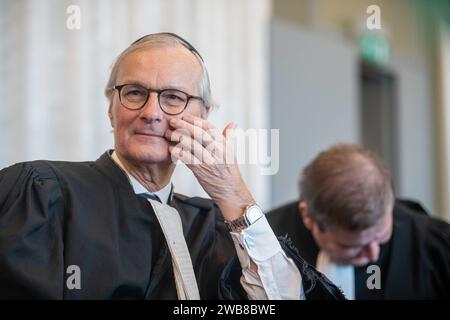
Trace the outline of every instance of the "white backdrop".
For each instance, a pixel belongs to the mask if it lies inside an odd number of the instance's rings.
[[[443,216],[450,222],[450,143],[450,27],[443,23],[439,24],[439,58],[442,69],[438,70],[438,80],[440,99],[438,109],[438,135],[439,157],[438,167],[440,188],[439,200],[440,202],[440,210]]]
[[[111,129],[107,117],[107,100],[102,94],[114,58],[133,41],[145,34],[164,31],[176,32],[193,44],[203,56],[210,72],[213,94],[221,107],[211,114],[210,120],[220,128],[230,121],[235,121],[240,128],[268,128],[268,53],[270,5],[270,0],[145,0],[122,1],[101,0],[79,1],[44,0],[37,1],[13,0],[0,0],[0,144],[0,169],[15,162],[38,159],[79,160],[94,160],[102,153],[113,145]],[[258,202],[266,209],[270,206],[270,193],[268,176],[262,176],[257,165],[242,167],[244,177]],[[191,195],[204,195],[203,190],[194,180],[187,168],[177,168],[174,179],[177,191]],[[65,24],[70,15],[66,11],[69,5],[78,5],[81,11],[81,29],[69,30]]]

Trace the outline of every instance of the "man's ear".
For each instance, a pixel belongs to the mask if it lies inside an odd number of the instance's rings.
[[[306,202],[304,201],[300,201],[298,206],[299,208],[300,214],[303,221],[303,223],[308,230],[312,231],[313,228],[315,223],[313,219],[309,216],[308,210],[308,206]]]
[[[109,106],[108,111],[108,118],[109,116],[111,126],[114,128],[113,114],[112,111],[112,102]]]

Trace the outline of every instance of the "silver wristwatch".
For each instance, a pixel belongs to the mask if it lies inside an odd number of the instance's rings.
[[[224,221],[227,226],[230,232],[236,232],[238,233],[243,230],[247,228],[253,224],[263,216],[264,214],[260,208],[260,207],[255,204],[254,204],[247,206],[242,216],[234,220],[230,221]]]

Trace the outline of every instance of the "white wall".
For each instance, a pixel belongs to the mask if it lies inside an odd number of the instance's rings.
[[[438,83],[436,92],[439,94],[439,101],[436,119],[438,127],[438,149],[439,159],[438,163],[439,183],[439,206],[442,216],[450,222],[450,24],[441,23],[439,33],[439,50],[438,54],[441,68],[438,71]]]
[[[421,202],[431,213],[435,214],[437,209],[436,201],[437,183],[435,172],[436,153],[435,148],[434,109],[432,89],[432,76],[427,62],[416,59],[403,58],[392,59],[391,66],[396,75],[398,91],[398,127],[399,139],[398,143],[399,177],[399,184],[396,189],[398,196],[415,199]]]
[[[298,199],[297,181],[300,171],[320,151],[337,142],[359,143],[358,82],[356,49],[340,37],[326,36],[316,31],[310,30],[273,18],[271,36],[271,128],[280,128],[280,169],[278,174],[272,177],[272,205],[276,206],[290,200]]]

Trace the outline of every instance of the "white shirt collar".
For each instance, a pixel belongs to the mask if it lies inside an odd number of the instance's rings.
[[[167,204],[168,204],[169,199],[172,191],[172,183],[170,182],[165,186],[161,189],[155,192],[151,192],[149,191],[138,181],[128,172],[120,160],[115,152],[114,150],[111,155],[111,156],[114,161],[127,175],[131,185],[136,195],[137,194],[147,193],[156,195],[160,199],[162,203]]]
[[[320,251],[317,258],[316,269],[324,274],[335,284],[342,290],[346,298],[350,300],[355,300],[355,280],[354,267],[351,265],[339,265],[333,262],[328,254],[325,251],[321,250]]]

